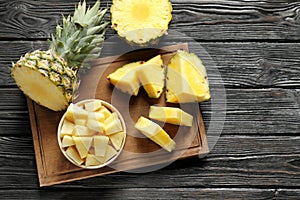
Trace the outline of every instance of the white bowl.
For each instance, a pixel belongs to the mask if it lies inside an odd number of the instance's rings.
[[[98,169],[108,165],[114,161],[120,154],[124,146],[126,138],[126,129],[125,122],[122,116],[118,110],[112,105],[102,100],[96,99],[87,99],[76,103],[75,105],[81,106],[88,102],[96,101],[100,101],[102,105],[109,109],[112,112],[116,112],[121,122],[123,128],[124,134],[124,136],[122,144],[120,150],[117,151],[117,154],[107,161],[107,162],[100,165],[93,166],[79,165],[69,157],[66,153],[65,148],[62,147],[62,139],[60,135],[60,133],[63,123],[65,119],[65,113],[62,117],[58,126],[57,135],[58,142],[60,149],[63,154],[70,162],[79,167],[86,169]]]

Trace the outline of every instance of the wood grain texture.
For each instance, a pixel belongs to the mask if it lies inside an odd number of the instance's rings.
[[[170,25],[170,29],[185,33],[185,34],[198,40],[281,40],[285,39],[292,40],[299,40],[300,35],[299,22],[299,13],[300,3],[296,0],[289,0],[273,1],[265,0],[261,1],[227,0],[210,1],[196,0],[172,0],[173,6],[173,19]],[[47,1],[43,0],[39,1],[30,0],[26,1],[19,1],[15,0],[9,1],[1,0],[0,5],[0,38],[28,38],[33,39],[50,38],[50,33],[55,30],[56,22],[61,20],[61,14],[67,15],[73,13],[74,5],[79,1],[73,0],[64,2],[55,0]],[[112,1],[106,0],[102,0],[102,6],[110,6]],[[108,37],[114,34],[114,31],[108,30]],[[89,0],[88,3],[92,4],[96,1]]]
[[[223,80],[225,87],[229,88],[251,88],[274,87],[300,87],[300,57],[300,43],[248,43],[190,43],[192,53],[193,52],[199,54],[205,49],[211,57],[211,60],[208,56],[198,55],[205,61],[203,62],[212,60],[215,64]],[[7,87],[16,86],[10,75],[11,67],[11,62],[15,62],[23,55],[27,52],[36,49],[47,49],[47,42],[37,41],[38,42],[26,41],[16,41],[12,42],[6,41],[0,41],[0,85],[3,87]],[[209,82],[214,83],[218,83],[219,81],[217,74],[208,67]],[[103,57],[107,55],[107,51],[113,48],[117,49],[114,42],[108,42],[105,47],[106,51],[103,51]]]
[[[175,162],[166,168],[153,172],[141,174],[129,173],[119,173],[58,185],[49,188],[74,188],[87,189],[112,188],[116,189],[123,188],[209,188],[233,188],[237,187],[242,188],[287,188],[291,187],[295,189],[300,187],[300,137],[281,137],[273,136],[265,137],[235,136],[224,136],[219,139],[217,144],[210,154],[205,159],[200,159],[196,157]],[[2,162],[0,174],[0,189],[7,189],[38,188],[38,178],[36,173],[36,169],[31,137],[11,137],[0,137],[0,146],[2,150],[0,156]]]
[[[269,89],[226,89],[227,103],[226,118],[222,134],[225,135],[280,135],[284,136],[289,135],[299,135],[300,127],[300,89],[289,89],[271,88]],[[0,135],[25,135],[30,136],[31,134],[29,123],[29,119],[25,97],[19,89],[15,88],[0,88],[1,99],[0,120]],[[205,102],[201,104],[204,121],[207,129],[211,120],[212,114],[217,112],[212,112],[210,102]]]

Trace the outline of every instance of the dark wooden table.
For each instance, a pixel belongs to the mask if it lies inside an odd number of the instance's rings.
[[[170,29],[179,31],[194,39],[206,49],[218,67],[223,79],[227,95],[227,115],[221,137],[209,155],[203,159],[193,158],[177,161],[165,168],[158,171],[143,174],[119,173],[39,189],[28,111],[25,97],[16,86],[10,75],[11,62],[18,60],[19,56],[34,49],[47,47],[47,40],[55,27],[56,21],[60,20],[62,14],[66,15],[72,13],[77,0],[62,1],[58,0],[38,1],[0,0],[0,150],[0,198],[37,198],[60,199],[72,196],[85,198],[136,199],[180,199],[184,198],[205,199],[300,199],[300,2],[296,0],[270,0],[256,1],[234,0],[173,0],[173,19]],[[205,123],[209,123],[210,111],[204,103],[202,107]],[[111,5],[111,1],[102,1],[102,5]],[[108,30],[107,37],[112,36],[115,32]]]

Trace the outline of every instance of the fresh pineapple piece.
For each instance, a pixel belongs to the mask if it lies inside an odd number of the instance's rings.
[[[88,154],[85,161],[85,165],[88,166],[95,166],[103,164],[103,163],[100,162],[95,155],[91,154]]]
[[[99,112],[103,114],[105,119],[107,118],[112,114],[110,110],[109,110],[104,106],[102,106],[99,111]]]
[[[102,105],[101,101],[93,100],[95,101],[88,102],[84,104],[85,110],[89,112],[93,112],[98,110],[100,109]]]
[[[81,159],[80,154],[79,156],[78,152],[74,146],[70,146],[66,151],[66,153],[70,159],[71,158],[77,165],[81,165],[84,161],[85,160]]]
[[[74,123],[75,121],[75,119],[87,119],[88,115],[88,112],[82,108],[72,103],[71,103],[68,108],[65,114],[65,118],[70,121]]]
[[[113,112],[109,117],[105,119],[104,124],[109,124],[110,122],[114,122],[113,121],[118,119],[119,118],[117,113],[115,112]]]
[[[74,140],[73,142],[72,136],[66,135],[65,135],[62,140],[62,147],[64,147],[62,148],[71,146],[75,145]]]
[[[140,117],[136,123],[135,126],[136,130],[137,129],[147,137],[156,143],[169,152],[173,151],[175,148],[176,144],[170,137],[159,125],[144,117]]]
[[[60,136],[63,137],[66,135],[72,135],[75,125],[71,122],[67,120],[64,120],[62,127],[60,131]]]
[[[171,124],[187,126],[192,126],[193,118],[193,116],[189,114],[178,108],[169,107],[165,107],[151,106],[150,109],[149,114],[149,118],[164,122],[170,123]]]
[[[79,154],[81,159],[82,159],[86,157],[91,146],[92,145],[93,137],[80,137],[74,136],[72,137],[74,142],[76,146],[76,148]]]
[[[108,147],[109,137],[105,136],[94,136],[94,142],[95,156],[105,156],[107,148]]]
[[[92,120],[90,119],[96,120],[101,122],[105,120],[106,117],[105,116],[103,112],[96,111],[98,112],[90,112],[88,115],[88,120]]]
[[[104,131],[104,125],[103,123],[96,120],[90,119],[88,119],[87,124],[88,129],[92,130],[96,132],[103,133]]]
[[[117,153],[117,152],[112,146],[108,145],[107,148],[105,156],[101,157],[102,156],[97,156],[97,159],[100,161],[98,162],[105,163],[115,156]]]
[[[163,91],[164,85],[165,71],[164,73],[163,61],[161,57],[161,55],[158,55],[153,58],[149,60],[136,70],[136,76],[147,93],[150,98],[159,98],[161,95]]]
[[[118,119],[115,120],[107,124],[105,124],[104,130],[105,128],[105,133],[106,135],[110,135],[115,133],[123,131],[122,124],[121,126],[121,121]]]
[[[122,130],[121,132],[110,135],[109,138],[115,149],[119,151],[121,148],[125,134]]]
[[[195,54],[186,52],[182,50],[178,50],[177,52],[170,61],[168,65],[167,80],[166,79],[167,89],[167,95],[166,93],[167,102],[174,103],[199,102],[205,101],[210,98],[209,85],[207,77],[206,70],[202,62]]]
[[[96,133],[94,132],[96,131],[89,130],[86,126],[76,125],[73,131],[73,135],[76,136],[90,136]]]
[[[87,121],[86,119],[75,119],[74,121],[75,125],[85,126]]]
[[[139,90],[140,84],[136,77],[134,69],[138,67],[144,62],[139,61],[137,62],[135,62],[127,64],[119,68],[114,72],[110,74],[107,78],[109,81],[119,89],[122,91],[131,95],[137,96]]]

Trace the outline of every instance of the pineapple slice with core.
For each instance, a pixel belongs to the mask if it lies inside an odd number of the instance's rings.
[[[167,78],[166,82],[167,86],[167,95],[166,93],[167,102],[174,103],[199,102],[205,101],[210,99],[209,85],[207,77],[206,70],[202,62],[195,54],[186,52],[179,49],[170,61],[168,65],[167,74]]]
[[[60,136],[63,137],[66,135],[70,135],[71,136],[75,127],[75,125],[71,122],[67,120],[64,120],[62,127],[60,131]]]
[[[68,156],[68,157],[72,159],[76,164],[81,165],[84,161],[85,160],[81,159],[80,154],[79,156],[78,152],[74,146],[70,146],[66,151],[66,153]]]
[[[73,131],[73,135],[76,136],[90,136],[96,133],[95,132],[95,131],[90,130],[88,127],[79,125],[76,125]]]
[[[81,159],[85,158],[86,157],[91,146],[92,145],[93,137],[82,137],[72,136],[74,142],[76,146],[76,148],[79,154]]]
[[[149,118],[164,122],[171,123],[169,124],[188,126],[192,126],[193,118],[193,116],[189,114],[178,108],[168,107],[163,107],[151,106],[150,109],[149,114]]]
[[[85,106],[85,110],[89,112],[93,112],[99,110],[101,108],[102,104],[100,101],[94,100],[95,101],[85,103],[84,108]]]
[[[162,36],[167,33],[168,25],[172,18],[172,3],[168,0],[146,0],[141,1],[131,0],[113,0],[113,3],[111,7],[111,19],[112,27],[117,31],[120,36],[125,38],[128,41],[136,44],[143,45]]]
[[[85,165],[88,166],[97,166],[102,164],[104,164],[100,162],[95,155],[91,154],[88,154],[85,161]]]
[[[122,132],[116,133],[109,136],[109,138],[111,142],[116,150],[120,150],[122,145],[125,134],[123,131]]]
[[[95,156],[105,156],[107,148],[108,147],[109,137],[105,136],[94,136],[94,142]]]
[[[173,151],[175,148],[176,144],[170,137],[159,125],[144,117],[140,117],[136,123],[135,126],[136,130],[137,129],[147,137],[169,152]]]
[[[107,78],[114,86],[123,92],[127,93],[131,95],[137,96],[139,90],[140,84],[136,77],[134,69],[142,65],[143,62],[139,61],[137,62],[135,62],[127,64],[119,68],[114,72],[110,74]]]
[[[163,92],[164,84],[165,73],[163,65],[163,61],[160,54],[145,63],[140,67],[136,70],[136,76],[147,93],[150,98],[159,98]]]
[[[75,122],[75,119],[87,119],[88,116],[88,112],[82,108],[72,103],[71,103],[68,108],[65,114],[65,118],[68,120],[72,122]]]
[[[105,124],[104,130],[105,128],[105,133],[106,135],[110,135],[115,133],[123,131],[122,124],[121,126],[121,121],[118,119],[115,120],[107,124]]]
[[[88,129],[89,129],[96,132],[103,133],[104,131],[104,123],[100,122],[96,120],[90,119],[88,119],[87,124]]]
[[[74,142],[73,140],[72,137],[73,136],[65,135],[62,140],[62,147],[65,148],[63,147],[68,147],[76,144]]]

